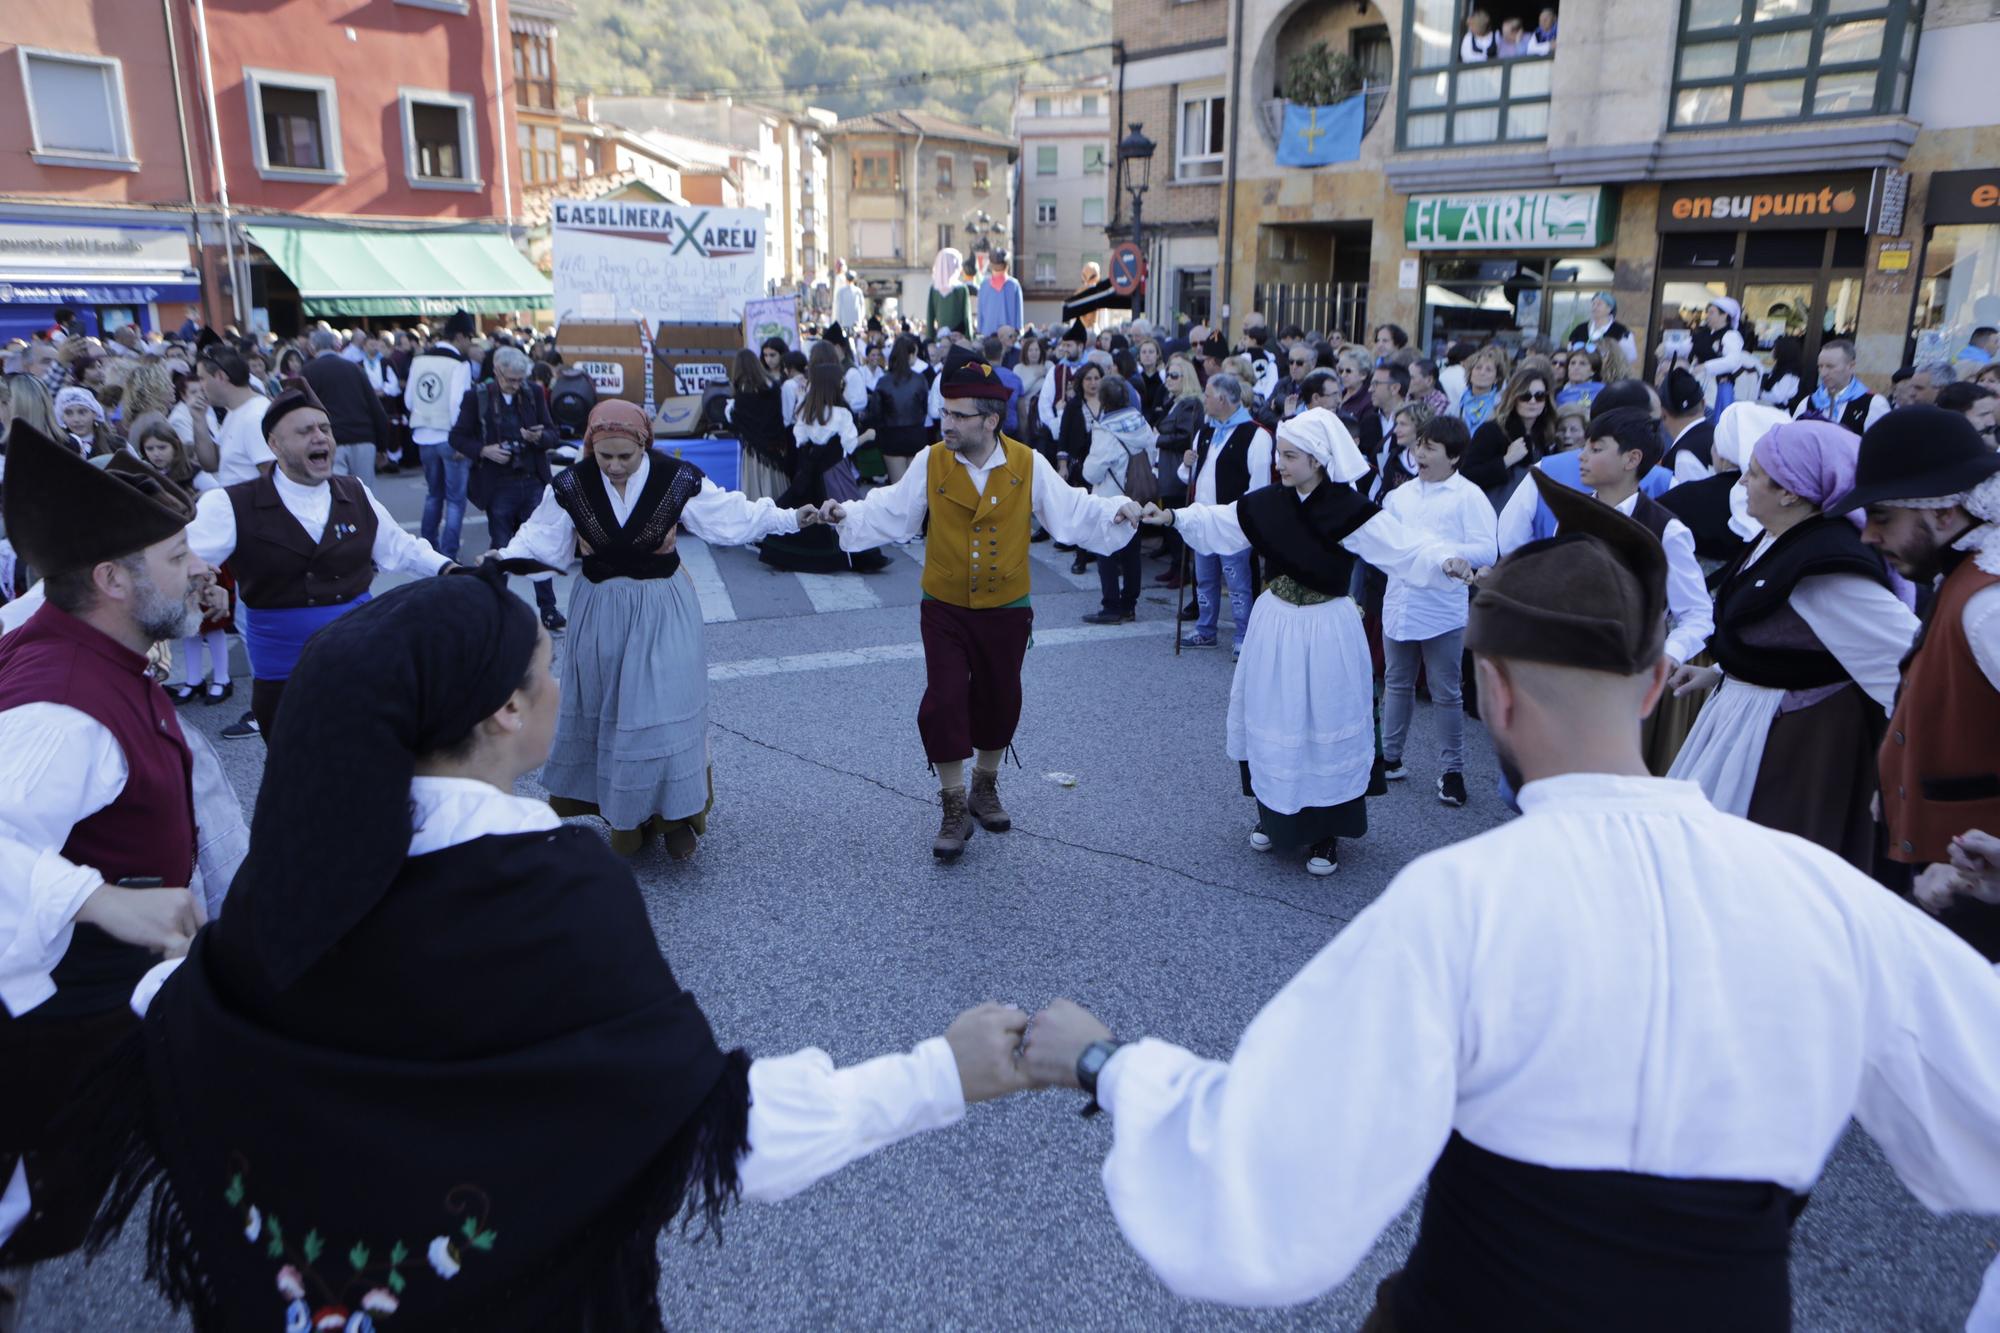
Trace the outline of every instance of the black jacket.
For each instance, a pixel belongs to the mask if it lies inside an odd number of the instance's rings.
[[[473,463],[467,486],[467,498],[477,507],[484,510],[501,480],[514,471],[524,471],[545,486],[552,478],[547,449],[558,442],[558,431],[541,387],[530,379],[513,397],[512,405],[504,403],[496,382],[490,380],[475,384],[463,397],[449,440],[453,448]],[[542,427],[541,438],[519,456],[520,467],[494,462],[481,454],[487,444],[520,444],[519,428]]]
[[[371,444],[381,448],[389,444],[389,422],[379,396],[361,368],[334,352],[312,356],[304,367],[304,379],[326,411],[336,444]]]

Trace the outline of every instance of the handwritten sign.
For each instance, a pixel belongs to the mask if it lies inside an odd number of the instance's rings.
[[[672,366],[676,384],[676,394],[682,396],[699,394],[709,385],[715,383],[726,383],[728,379],[728,368],[723,362],[684,362]]]
[[[744,315],[744,338],[746,347],[756,351],[768,338],[779,337],[793,350],[800,350],[797,314],[797,297],[792,295],[752,300],[746,304]]]
[[[556,201],[552,215],[553,280],[558,318],[634,317],[648,322],[739,323],[749,302],[764,297],[766,219],[760,210],[668,206],[643,201]]]
[[[578,363],[581,369],[589,375],[600,394],[622,395],[624,388],[624,368],[620,363],[613,361],[586,360]]]

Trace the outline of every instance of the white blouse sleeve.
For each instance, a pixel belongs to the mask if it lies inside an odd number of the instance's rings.
[[[835,422],[842,445],[843,457],[851,458],[858,446],[858,433],[852,412],[842,412],[836,418]]]
[[[1696,554],[1691,530],[1677,519],[1667,525],[1661,541],[1668,559],[1667,593],[1670,624],[1663,651],[1676,662],[1685,664],[1704,650],[1714,630],[1713,605]]]
[[[927,511],[927,467],[930,450],[920,450],[912,459],[903,477],[893,484],[873,489],[861,499],[842,503],[844,517],[838,528],[841,549],[850,552],[870,550],[883,545],[907,543],[919,534]]]
[[[1236,504],[1232,503],[1220,505],[1191,504],[1173,511],[1173,527],[1193,550],[1202,555],[1227,556],[1249,549],[1249,541],[1237,519]]]
[[[712,480],[704,477],[699,491],[687,501],[681,512],[680,523],[692,534],[712,546],[742,545],[776,534],[797,532],[797,512],[781,508],[767,496],[751,502],[742,492],[722,489]]]
[[[0,1005],[17,1017],[48,999],[56,990],[50,974],[69,948],[76,912],[104,881],[98,870],[67,861],[60,853],[75,825],[111,804],[122,793],[128,773],[125,758],[110,730],[81,711],[55,703],[33,703],[0,712]]]
[[[408,533],[371,492],[366,492],[377,522],[377,530],[372,553],[376,567],[385,572],[398,572],[421,576],[433,575],[454,562],[437,551],[422,537]]]
[[[1454,547],[1453,553],[1465,559],[1476,568],[1483,568],[1497,562],[1499,557],[1498,536],[1498,519],[1486,497],[1475,487],[1459,495],[1459,531],[1463,537]]]
[[[195,516],[186,529],[189,546],[203,562],[213,567],[222,565],[232,555],[236,542],[236,526],[233,507],[229,496],[221,489],[204,491],[197,499]]]
[[[1496,540],[1498,555],[1506,555],[1528,543],[1533,537],[1533,522],[1536,515],[1540,492],[1530,479],[1515,488],[1497,517]]]
[[[922,1042],[908,1054],[886,1055],[848,1068],[836,1068],[828,1054],[812,1047],[784,1057],[754,1059],[750,1069],[749,1149],[737,1166],[745,1199],[774,1203],[793,1196],[860,1157],[921,1132],[954,1124],[965,1116],[965,1104],[954,1058],[946,1041],[938,1036]]]
[[[1039,451],[1032,451],[1031,455],[1033,472],[1033,508],[1036,517],[1056,541],[1079,546],[1103,556],[1121,551],[1135,533],[1135,529],[1118,522],[1116,517],[1126,502],[1123,498],[1098,497],[1063,480]]]
[[[1200,1058],[1165,1041],[1144,1040],[1118,1050],[1099,1076],[1099,1098],[1114,1118],[1114,1143],[1102,1173],[1109,1206],[1129,1242],[1172,1291],[1184,1297],[1244,1305],[1292,1304],[1310,1299],[1340,1283],[1412,1197],[1448,1138],[1456,1108],[1462,982],[1426,924],[1407,919],[1423,889],[1399,881],[1420,872],[1407,871],[1275,996],[1246,1029],[1228,1063]],[[1368,1012],[1367,1023],[1335,1022],[1336,1015]]]
[[[1920,628],[1917,618],[1889,588],[1856,574],[1827,574],[1801,579],[1791,593],[1790,604],[1841,666],[1885,712],[1891,709],[1900,683],[1900,664]]]
[[[512,539],[497,553],[500,558],[533,560],[557,570],[567,570],[577,557],[576,531],[569,515],[555,499],[552,487],[545,487],[542,498],[527,520],[517,529]]]
[[[1414,588],[1449,588],[1456,582],[1444,573],[1443,564],[1460,554],[1455,544],[1432,537],[1402,522],[1388,512],[1379,512],[1339,541],[1343,548],[1390,576],[1401,579]]]

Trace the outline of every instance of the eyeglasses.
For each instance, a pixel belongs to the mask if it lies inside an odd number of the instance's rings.
[[[1536,389],[1524,393],[1519,396],[1521,401],[1531,401],[1540,402],[1548,400],[1548,392],[1544,389]]]
[[[1167,380],[1172,381],[1182,378],[1181,372],[1175,371],[1167,371],[1165,377]]]
[[[970,412],[960,412],[947,409],[941,413],[945,417],[961,421],[968,421],[976,419],[985,414],[976,411]]]

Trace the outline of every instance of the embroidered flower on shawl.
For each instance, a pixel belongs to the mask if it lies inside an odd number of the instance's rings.
[[[311,1321],[311,1312],[304,1299],[293,1299],[286,1309],[285,1333],[310,1333]]]
[[[460,1270],[460,1265],[455,1248],[448,1237],[438,1235],[431,1243],[428,1250],[428,1258],[431,1265],[441,1278],[449,1279],[456,1276]]]
[[[363,1309],[374,1313],[387,1314],[395,1313],[399,1304],[397,1298],[387,1289],[378,1287],[366,1293],[361,1302]]]
[[[301,1299],[306,1295],[302,1277],[298,1268],[292,1265],[285,1265],[277,1274],[277,1286],[282,1295],[294,1299]]]

